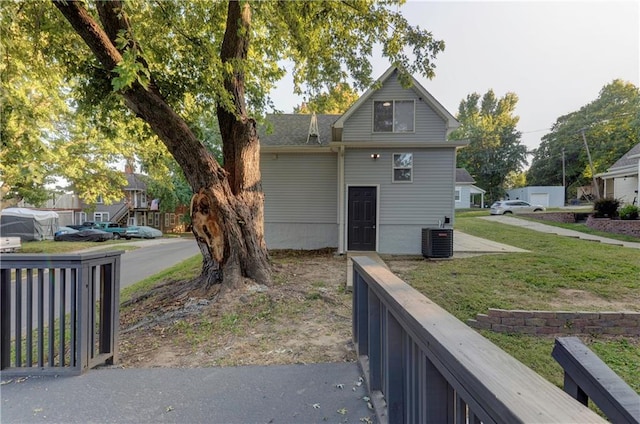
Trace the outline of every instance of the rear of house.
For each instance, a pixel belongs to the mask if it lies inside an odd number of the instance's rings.
[[[326,247],[336,248],[340,253],[347,251],[374,251],[393,254],[419,254],[421,250],[421,229],[433,227],[453,227],[456,149],[467,143],[446,141],[448,133],[459,124],[416,80],[410,88],[402,88],[395,68],[391,68],[378,80],[380,88],[369,90],[343,115],[272,115],[268,117],[271,133],[264,127],[261,131],[262,150],[261,164],[265,202],[265,236],[269,249],[314,249]]]

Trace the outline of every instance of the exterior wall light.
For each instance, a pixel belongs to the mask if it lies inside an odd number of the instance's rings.
[[[371,158],[375,160],[379,158],[381,156],[377,153],[372,153],[371,156]]]

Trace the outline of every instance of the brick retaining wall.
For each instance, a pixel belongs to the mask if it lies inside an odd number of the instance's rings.
[[[534,219],[564,223],[572,223],[576,222],[576,212],[545,212],[543,213],[532,213],[520,214],[522,216]]]
[[[593,229],[605,232],[640,237],[640,219],[632,220],[624,220],[616,219],[612,220],[608,218],[594,218],[593,215],[589,215],[586,221],[586,225]],[[578,221],[578,215],[584,215],[584,213],[568,212],[545,212],[543,213],[534,213],[522,214],[521,216],[543,221],[549,221],[565,223],[573,223]]]
[[[586,225],[591,228],[597,230],[612,233],[628,235],[638,237],[640,237],[640,220],[613,220],[606,218],[595,218],[590,215],[587,219]]]
[[[501,333],[514,333],[536,335],[592,335],[596,334],[611,335],[640,336],[640,312],[583,312],[507,310],[490,308],[487,314],[478,314],[476,318],[468,320],[467,324],[473,328],[490,330]]]

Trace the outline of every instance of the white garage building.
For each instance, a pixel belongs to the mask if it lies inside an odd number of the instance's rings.
[[[515,189],[507,190],[508,200],[522,200],[530,203],[547,207],[561,207],[565,205],[565,190],[563,186],[531,186]]]

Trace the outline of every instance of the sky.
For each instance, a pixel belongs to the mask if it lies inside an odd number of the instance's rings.
[[[640,1],[453,1],[409,0],[400,10],[412,25],[417,25],[432,32],[434,37],[445,41],[446,49],[436,57],[436,77],[431,80],[417,76],[417,80],[455,117],[461,101],[474,92],[482,95],[492,88],[499,98],[510,92],[516,93],[519,100],[514,114],[520,118],[517,129],[522,133],[522,141],[529,151],[539,146],[540,141],[559,117],[578,110],[583,106],[595,100],[604,86],[616,79],[622,79],[640,87]],[[274,93],[276,109],[289,113],[303,101],[291,93],[292,83],[286,78]],[[386,59],[374,58],[372,77],[377,78],[387,70],[390,64]]]

